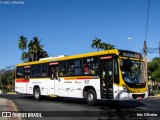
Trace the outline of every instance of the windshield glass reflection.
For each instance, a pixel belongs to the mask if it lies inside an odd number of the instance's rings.
[[[145,82],[144,75],[144,62],[134,60],[126,59],[120,59],[121,68],[123,79],[126,81],[124,82],[133,83],[143,83]]]

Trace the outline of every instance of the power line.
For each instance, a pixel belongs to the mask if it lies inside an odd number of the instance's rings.
[[[159,58],[160,56],[160,40],[158,43],[158,47],[156,48],[147,48],[147,52],[150,53],[159,53]]]

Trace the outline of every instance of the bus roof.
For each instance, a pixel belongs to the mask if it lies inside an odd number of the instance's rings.
[[[29,62],[17,64],[17,66],[23,66],[35,64],[42,63],[51,62],[65,60],[80,58],[95,56],[103,55],[108,54],[112,54],[119,55],[123,52],[124,54],[124,52],[129,53],[127,52],[132,53],[137,53],[135,52],[134,52],[126,50],[121,50],[114,49],[110,50],[106,50],[94,52],[86,53],[82,54],[78,54],[69,56],[66,56],[62,55],[58,57],[50,57],[41,59],[38,61]],[[139,54],[138,52],[137,54]]]

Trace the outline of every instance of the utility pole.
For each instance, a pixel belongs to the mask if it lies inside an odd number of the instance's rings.
[[[145,78],[147,82],[148,80],[148,73],[147,60],[147,41],[145,39],[144,43],[144,47],[143,51],[144,49],[144,53],[145,65]]]
[[[160,57],[160,41],[158,42],[159,54],[159,59]]]

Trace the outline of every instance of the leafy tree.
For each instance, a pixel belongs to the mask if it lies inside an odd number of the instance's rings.
[[[101,39],[96,38],[93,40],[92,41],[91,47],[94,48],[98,49],[97,50],[97,51],[102,50],[106,50],[115,49],[115,46],[104,42],[101,42]]]
[[[34,37],[32,41],[31,39],[28,44],[28,42],[26,37],[22,36],[21,35],[18,42],[18,46],[20,50],[23,50],[23,52],[21,56],[21,60],[25,62],[34,61],[36,61],[40,59],[41,58],[48,57],[48,53],[44,50],[43,49],[44,46],[39,43],[42,41],[37,38],[39,37]]]
[[[160,83],[160,58],[156,57],[152,60],[152,61],[148,63],[148,75],[151,76],[151,77],[154,82],[158,82],[157,85],[157,89],[158,87],[158,83]]]
[[[9,85],[14,85],[15,79],[15,67],[11,66],[9,66],[5,68],[0,70],[0,77],[1,87],[0,85],[1,88],[5,88]]]

